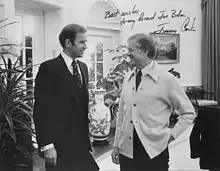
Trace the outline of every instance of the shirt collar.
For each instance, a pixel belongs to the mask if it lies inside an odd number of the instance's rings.
[[[156,61],[152,61],[152,62],[143,68],[142,71],[143,76],[147,76],[148,74],[157,84],[159,80],[159,76],[158,65]],[[136,75],[136,74],[138,70],[135,68],[134,68],[128,76],[128,80],[130,80],[132,76]]]
[[[69,67],[72,65],[73,59],[67,55],[62,51],[61,54],[68,68]],[[76,61],[77,63],[77,59],[75,59]]]
[[[143,75],[147,75],[147,74],[151,73],[152,70],[154,66],[154,61],[152,61],[141,70]]]

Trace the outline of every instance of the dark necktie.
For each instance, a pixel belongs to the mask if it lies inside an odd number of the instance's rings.
[[[72,63],[73,71],[73,76],[75,77],[76,81],[78,87],[81,88],[82,86],[82,82],[80,74],[78,68],[78,66],[75,60],[74,59]]]
[[[142,73],[140,69],[137,73],[136,78],[136,90],[137,90],[139,85],[141,81],[141,79]]]

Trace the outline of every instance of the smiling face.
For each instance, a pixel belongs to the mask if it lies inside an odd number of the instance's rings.
[[[128,55],[130,58],[132,63],[137,67],[141,69],[143,68],[150,63],[154,58],[155,57],[156,49],[154,41],[152,37],[143,33],[137,33],[130,37],[129,37],[127,42],[128,46]]]
[[[145,52],[139,48],[138,49],[137,41],[135,40],[128,40],[128,55],[130,59],[132,64],[139,68],[143,68],[143,64],[147,63],[146,62],[146,60],[150,59],[147,56],[147,52]]]

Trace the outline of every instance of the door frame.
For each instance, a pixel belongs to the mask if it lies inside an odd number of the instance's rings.
[[[35,77],[38,70],[39,65],[37,65],[45,59],[45,38],[44,19],[44,12],[41,10],[33,9],[25,7],[16,6],[15,10],[15,14],[16,16],[20,16],[22,17],[26,15],[31,15],[35,17],[35,24],[37,24],[37,31],[35,31],[32,37],[33,38],[32,42],[33,48],[33,56],[32,54],[33,65],[36,67],[33,67],[33,76]],[[22,42],[24,42],[24,26],[22,22]],[[27,64],[25,62],[25,58],[23,58],[23,64]]]
[[[45,38],[44,19],[44,15],[43,11],[39,10],[31,9],[24,7],[16,7],[15,10],[15,16],[20,16],[22,17],[26,15],[30,15],[34,16],[36,20],[35,23],[37,23],[37,31],[34,31],[32,38],[32,59],[33,63],[32,74],[33,78],[35,78],[39,67],[38,63],[44,61],[45,57]],[[33,134],[32,139],[34,148],[38,148],[38,145],[37,145],[35,136]],[[24,25],[25,24],[21,23],[22,27],[22,42],[24,42],[25,38],[24,29]],[[26,58],[24,55],[22,59],[24,65],[25,63],[26,65]],[[25,49],[21,49],[23,50],[23,54],[25,54]],[[32,126],[34,130],[35,128],[34,124],[33,123]],[[35,81],[34,83],[33,81],[33,87],[34,85]]]

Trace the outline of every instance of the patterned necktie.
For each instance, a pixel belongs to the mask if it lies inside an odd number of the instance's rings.
[[[82,82],[80,74],[78,68],[78,66],[75,60],[74,59],[72,63],[73,71],[73,76],[75,77],[76,81],[78,87],[81,88],[82,86]]]
[[[137,90],[139,85],[141,81],[142,71],[140,69],[137,73],[136,78],[136,90]]]

